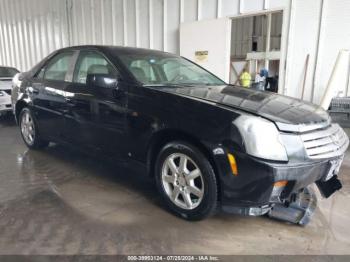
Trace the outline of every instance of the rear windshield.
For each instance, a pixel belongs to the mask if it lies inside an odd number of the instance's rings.
[[[5,67],[0,67],[0,77],[11,77],[11,78],[19,72],[19,71],[13,68]]]

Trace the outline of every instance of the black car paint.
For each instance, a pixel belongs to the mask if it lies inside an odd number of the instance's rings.
[[[281,122],[293,125],[314,123],[327,121],[328,117],[327,113],[319,107],[313,104],[303,101],[269,92],[255,91],[251,89],[234,87],[232,86],[221,86],[223,87],[202,88],[204,87],[190,88],[179,88],[174,90],[176,93],[190,96],[209,101],[232,108],[246,111],[253,114],[261,116],[276,122]],[[169,89],[171,92],[173,89]]]
[[[224,86],[182,87],[144,87],[129,72],[118,59],[118,53],[129,52],[158,52],[149,50],[130,48],[98,46],[79,46],[60,50],[50,55],[31,70],[21,76],[22,86],[13,97],[16,116],[25,103],[33,110],[38,121],[40,130],[45,130],[44,136],[53,141],[66,142],[105,153],[109,156],[131,159],[143,164],[151,174],[157,151],[164,142],[172,139],[179,140],[187,140],[200,148],[212,163],[219,179],[220,200],[223,206],[261,206],[269,203],[269,199],[274,183],[284,168],[282,163],[257,159],[246,154],[243,141],[238,130],[232,123],[240,114],[251,114],[260,116],[270,120],[293,124],[301,124],[327,121],[327,115],[315,105],[303,103],[298,100],[270,93],[265,93],[228,85]],[[75,53],[73,64],[76,62],[80,50],[94,50],[102,54],[112,62],[120,74],[118,81],[118,88],[122,95],[115,98],[112,90],[96,89],[71,82],[73,71],[73,65],[68,74],[68,82],[43,81],[35,77],[37,73],[55,54],[72,49]],[[232,174],[226,155],[227,151],[235,154],[239,173],[237,177]],[[214,154],[213,149],[224,148],[225,154]],[[296,178],[298,165],[289,178]],[[64,96],[66,92],[75,94],[71,97]]]

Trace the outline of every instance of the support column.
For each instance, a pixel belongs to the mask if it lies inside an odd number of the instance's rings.
[[[266,42],[265,59],[265,66],[264,66],[266,70],[269,70],[269,58],[268,60],[267,55],[270,51],[270,47],[271,31],[271,22],[272,14],[270,13],[268,14],[267,15],[267,27]]]

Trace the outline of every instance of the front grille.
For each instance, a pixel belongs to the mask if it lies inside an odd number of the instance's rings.
[[[341,127],[337,124],[332,124],[325,129],[303,133],[301,136],[303,142],[307,153],[310,158],[314,159],[329,158],[338,156],[343,155],[349,144],[349,140],[346,134]]]

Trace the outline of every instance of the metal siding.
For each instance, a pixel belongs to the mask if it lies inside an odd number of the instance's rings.
[[[136,9],[138,18],[137,21],[137,26],[138,30],[137,31],[138,47],[146,48],[150,48],[150,34],[149,19],[150,21],[149,12],[149,0],[136,0],[138,4]]]
[[[197,13],[198,9],[197,4],[197,0],[182,0],[183,4],[183,21],[181,22],[192,22],[197,20]]]
[[[217,14],[218,0],[198,0],[201,2],[200,5],[200,11],[199,9],[201,19],[213,19],[217,17]]]
[[[265,5],[266,9],[270,9],[283,8],[288,6],[290,1],[293,1],[291,0],[265,0]]]
[[[112,12],[113,16],[112,33],[113,44],[118,45],[123,45],[124,41],[123,26],[123,0],[113,0],[112,3]]]
[[[165,32],[164,44],[165,42],[164,51],[165,51],[173,53],[179,53],[179,35],[180,13],[180,1],[178,0],[164,0],[167,2],[166,4],[164,20]]]
[[[261,10],[264,0],[255,1],[247,0],[73,0],[0,0],[0,63],[18,67],[21,70],[27,70],[55,49],[71,45],[88,44],[106,44],[136,46],[156,49],[179,53],[179,22],[188,22],[200,19],[210,19],[218,17],[238,15],[240,6],[243,11]]]
[[[152,35],[151,33],[152,44],[151,48],[153,49],[162,50],[164,49],[163,44],[164,46],[163,38],[164,40],[164,25],[163,20],[164,22],[163,4],[164,6],[163,0],[151,0],[153,5],[152,8],[153,17],[152,18]]]
[[[264,9],[264,0],[259,0],[251,1],[247,0],[245,1],[241,1],[241,9],[242,13],[256,12],[260,11]]]
[[[339,50],[344,49],[350,50],[350,15],[349,17],[350,9],[350,4],[348,0],[324,0],[324,10],[320,40],[320,44],[318,56],[318,61],[315,74],[315,85],[318,89],[315,93],[314,101],[318,103],[321,99],[323,95],[337,58]],[[340,87],[345,94],[346,86]],[[347,95],[350,95],[349,90]],[[347,77],[349,80],[349,74]]]
[[[231,16],[240,14],[239,13],[239,0],[221,0],[221,9],[219,10],[220,14],[220,17]]]
[[[260,0],[256,2],[248,0],[60,0],[0,0],[0,64],[4,64],[17,67],[21,70],[27,70],[54,50],[60,48],[71,45],[88,44],[106,44],[134,46],[163,50],[179,54],[179,23],[184,22],[189,22],[201,19],[212,19],[218,17],[238,15],[240,6],[244,11],[257,10],[261,9],[264,1]]]
[[[125,5],[126,26],[127,43],[125,44],[128,46],[132,46],[136,47],[136,9],[135,0],[126,0],[128,1],[124,1]]]
[[[12,66],[16,67],[21,70],[26,70],[30,68],[43,58],[54,50],[66,46],[68,43],[67,39],[66,12],[65,1],[45,0],[26,1],[24,0],[0,0],[0,64]]]

